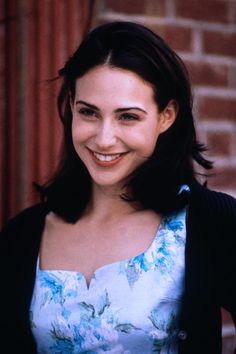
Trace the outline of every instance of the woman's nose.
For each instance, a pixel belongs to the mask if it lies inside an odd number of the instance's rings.
[[[112,147],[116,142],[116,134],[114,124],[111,123],[106,121],[102,121],[104,122],[101,122],[96,133],[96,135],[95,142],[99,149],[103,150]]]

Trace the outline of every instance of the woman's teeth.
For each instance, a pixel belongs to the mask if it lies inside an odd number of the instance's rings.
[[[112,161],[120,157],[121,155],[121,154],[105,155],[97,153],[94,152],[94,156],[100,161]]]

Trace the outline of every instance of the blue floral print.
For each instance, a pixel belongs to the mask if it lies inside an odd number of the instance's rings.
[[[183,288],[184,272],[184,258],[186,231],[185,221],[186,213],[185,209],[178,213],[165,215],[151,244],[146,251],[131,259],[109,264],[98,269],[95,273],[88,288],[84,276],[79,272],[54,270],[48,271],[40,269],[38,260],[35,286],[30,311],[31,328],[36,340],[38,353],[63,354],[83,353],[94,354],[106,353],[115,354],[141,354],[146,353],[177,354],[178,319]]]

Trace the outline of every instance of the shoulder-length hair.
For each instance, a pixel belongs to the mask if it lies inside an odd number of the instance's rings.
[[[192,101],[191,88],[187,71],[185,65],[176,53],[165,42],[162,38],[144,26],[136,23],[126,22],[115,22],[102,25],[90,32],[63,68],[58,72],[63,81],[58,97],[58,109],[60,118],[64,128],[64,143],[59,167],[57,172],[50,182],[41,188],[41,192],[48,202],[52,210],[69,222],[75,222],[85,210],[91,195],[91,178],[85,166],[76,153],[73,145],[71,128],[72,116],[70,101],[74,99],[75,93],[75,81],[97,65],[107,65],[132,71],[152,85],[159,112],[163,110],[171,99],[178,103],[178,113],[174,124],[165,132],[158,137],[154,152],[147,161],[132,173],[121,197],[130,202],[138,202],[145,208],[150,208],[159,213],[174,211],[187,204],[187,193],[179,193],[180,186],[184,184],[191,185],[196,179],[192,160],[194,160],[205,169],[211,168],[212,163],[204,158],[202,153],[206,148],[197,141],[192,110]]]

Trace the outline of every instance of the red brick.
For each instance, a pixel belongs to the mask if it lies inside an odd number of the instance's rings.
[[[106,0],[105,3],[105,10],[111,10],[115,12],[130,14],[142,14],[149,15],[164,16],[165,12],[165,0],[160,1],[152,0],[127,0],[123,1],[111,0]]]
[[[230,66],[229,69],[229,87],[235,89],[236,89],[236,66]]]
[[[205,53],[210,54],[226,55],[231,56],[236,56],[236,33],[226,33],[211,31],[206,31],[204,32],[203,33],[203,49]]]
[[[229,70],[228,66],[224,65],[211,64],[206,62],[203,62],[185,61],[185,63],[188,69],[190,75],[191,81],[194,85],[217,86],[222,86],[224,87],[228,85],[228,70]]]
[[[198,108],[199,112],[199,116],[202,118],[215,119],[223,119],[232,120],[236,122],[236,99],[225,98],[217,97],[208,97],[204,96],[206,97],[199,97]]]
[[[212,177],[208,178],[208,185],[210,188],[217,189],[221,189],[236,190],[236,166],[235,168],[231,167],[226,167],[222,168],[214,168],[214,169],[211,173],[215,174]]]
[[[206,0],[202,1],[196,0],[175,0],[176,8],[176,15],[183,18],[188,18],[196,20],[212,22],[216,22],[225,23],[229,21],[228,14],[228,5],[229,7],[228,1],[224,0]]]
[[[210,153],[214,155],[229,156],[231,152],[231,149],[233,137],[231,133],[226,131],[224,132],[209,132],[207,135],[207,145],[209,148]]]
[[[172,48],[177,51],[188,51],[186,52],[192,51],[192,31],[190,28],[180,27],[172,25],[159,25],[151,26],[150,24],[149,28],[150,28],[159,35],[165,39],[170,46]]]

